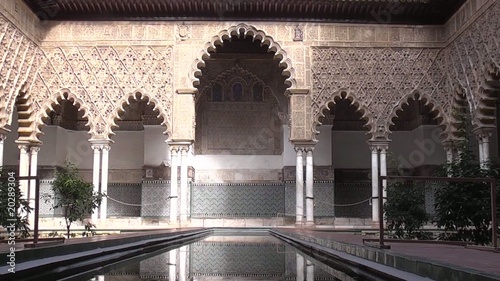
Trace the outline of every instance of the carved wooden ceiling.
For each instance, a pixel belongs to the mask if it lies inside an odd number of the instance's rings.
[[[189,20],[225,20],[282,21],[329,22],[354,23],[407,24],[442,24],[453,15],[466,0],[210,0],[77,0],[24,0],[35,13],[43,20]]]

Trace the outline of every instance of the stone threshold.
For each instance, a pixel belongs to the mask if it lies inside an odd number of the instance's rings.
[[[10,273],[7,254],[4,250],[0,257],[0,280],[54,280],[97,268],[141,254],[168,247],[175,246],[212,234],[214,229],[191,228],[159,231],[144,231],[143,233],[121,234],[106,236],[97,236],[86,238],[79,238],[69,239],[63,244],[37,248],[24,249],[15,252],[15,273]]]
[[[307,235],[303,233],[296,233],[274,229],[269,231],[273,235],[278,237],[301,248],[311,254],[318,254],[326,258],[327,262],[331,260],[334,264],[338,261],[357,266],[361,268],[367,268],[377,275],[381,273],[389,280],[456,280],[479,281],[495,281],[500,280],[498,275],[486,272],[477,271],[435,261],[431,261],[412,256],[390,252],[367,246],[335,241]]]

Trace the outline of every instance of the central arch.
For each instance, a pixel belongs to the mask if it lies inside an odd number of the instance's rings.
[[[210,58],[210,52],[216,52],[217,46],[222,46],[225,39],[231,41],[231,36],[237,36],[241,35],[244,37],[251,36],[253,41],[257,40],[261,40],[261,46],[268,45],[268,52],[275,52],[274,59],[279,60],[279,65],[284,68],[281,74],[288,78],[285,78],[285,83],[288,88],[296,88],[295,71],[292,65],[292,62],[287,53],[272,37],[267,35],[264,31],[256,29],[255,27],[242,23],[235,26],[232,26],[227,29],[220,31],[218,35],[212,37],[210,41],[205,43],[203,50],[198,55],[192,65],[189,77],[194,87],[198,86],[200,82],[199,78],[202,74],[201,68],[205,67],[206,60]]]

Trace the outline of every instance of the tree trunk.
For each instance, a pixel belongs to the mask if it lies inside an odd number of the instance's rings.
[[[67,228],[67,239],[71,238],[70,237],[70,226],[68,223]]]

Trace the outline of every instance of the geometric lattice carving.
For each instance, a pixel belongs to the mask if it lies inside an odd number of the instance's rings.
[[[172,80],[173,74],[172,46],[126,46],[122,47],[106,46],[51,47],[41,48],[25,36],[13,25],[0,16],[0,76],[2,80],[0,84],[0,128],[10,123],[14,105],[19,91],[25,92],[23,98],[28,107],[23,109],[22,117],[28,125],[25,130],[31,134],[26,137],[26,141],[38,142],[39,126],[43,125],[42,117],[47,117],[47,112],[51,110],[58,97],[70,100],[81,109],[89,120],[90,132],[94,138],[110,138],[112,121],[117,117],[115,108],[120,108],[129,95],[139,92],[154,102],[163,118],[168,131],[170,130],[173,84]]]
[[[451,96],[447,89],[447,76],[444,67],[444,53],[439,49],[411,48],[338,48],[334,47],[326,48],[312,47],[313,102],[311,111],[317,120],[328,103],[333,101],[336,96],[343,95],[361,110],[364,119],[366,118],[373,138],[387,138],[387,126],[389,116],[398,103],[404,96],[418,91],[432,98],[444,107],[451,100]]]

